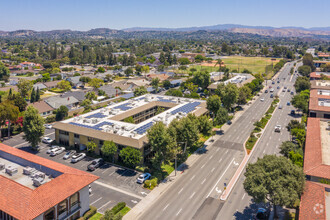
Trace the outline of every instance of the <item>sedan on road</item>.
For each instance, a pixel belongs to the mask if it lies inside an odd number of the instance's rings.
[[[50,144],[54,141],[52,139],[48,137],[44,137],[42,140],[42,142],[48,144]]]
[[[280,132],[281,130],[281,125],[276,125],[275,128],[275,132]]]
[[[68,151],[63,157],[64,160],[68,159],[74,155],[75,153],[76,155],[76,151],[74,150],[70,150],[72,151]]]
[[[137,183],[143,184],[141,183],[143,183],[151,177],[151,174],[149,173],[144,173],[140,175],[137,179]]]
[[[263,102],[264,100],[264,98],[262,98],[259,100]]]
[[[85,158],[86,156],[86,154],[84,153],[77,153],[73,155],[71,161],[71,163],[75,163]]]

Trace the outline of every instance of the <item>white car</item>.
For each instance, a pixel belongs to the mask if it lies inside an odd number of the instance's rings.
[[[281,125],[276,125],[275,128],[275,132],[280,132],[281,130]]]
[[[263,102],[264,100],[264,98],[262,98],[259,100]]]
[[[48,144],[50,144],[54,141],[52,139],[48,137],[44,137],[42,140],[42,142]]]
[[[139,176],[137,179],[137,183],[143,184],[141,183],[143,183],[151,177],[151,174],[149,173],[144,173],[140,175]]]
[[[51,150],[50,155],[51,156],[55,156],[59,154],[60,154],[65,151],[65,147],[61,147]]]
[[[84,153],[77,153],[73,155],[71,161],[71,163],[75,163],[85,158],[86,156],[86,154]]]
[[[47,151],[46,153],[49,154],[54,150],[58,148],[60,148],[60,147],[56,145],[52,145]]]
[[[68,159],[74,155],[75,153],[76,155],[76,151],[74,150],[70,150],[72,151],[68,151],[63,157],[64,160]]]
[[[52,129],[52,125],[50,124],[44,124],[44,127],[47,129]]]
[[[278,105],[280,106],[277,108],[282,109],[282,105]]]

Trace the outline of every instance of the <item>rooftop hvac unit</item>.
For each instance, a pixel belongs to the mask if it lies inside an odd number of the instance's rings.
[[[98,119],[94,118],[92,120],[92,124],[96,124],[98,121]]]
[[[17,173],[18,171],[19,170],[15,167],[9,165],[8,167],[7,165],[6,172],[6,173],[12,176],[13,175]]]
[[[5,164],[4,163],[0,163],[0,170],[3,170],[5,168]]]
[[[324,106],[324,102],[322,100],[320,103],[320,106]]]
[[[37,187],[38,187],[46,182],[45,180],[44,182],[44,179],[40,177],[36,178],[34,178],[33,181],[33,185]]]

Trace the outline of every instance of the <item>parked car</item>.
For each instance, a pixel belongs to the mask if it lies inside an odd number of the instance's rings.
[[[265,93],[268,93],[268,90],[265,90]]]
[[[52,129],[52,125],[50,124],[44,124],[44,127],[47,129]]]
[[[290,89],[287,89],[287,92],[290,92]]]
[[[285,89],[287,89],[286,85],[284,88]]]
[[[271,87],[270,92],[273,93],[274,91],[273,87],[272,89]]]
[[[55,149],[54,149],[50,152],[50,156],[55,156],[59,154],[60,154],[65,151],[65,147],[60,147]]]
[[[280,89],[279,85],[277,88],[278,89]]]
[[[270,210],[268,209],[262,208],[258,208],[257,213],[256,211],[255,219],[258,220],[266,220],[268,219],[270,214]]]
[[[276,125],[275,128],[275,132],[280,132],[281,130],[281,125]]]
[[[60,147],[56,145],[52,145],[46,152],[48,154],[50,154],[52,150],[54,150]]]
[[[42,142],[48,144],[50,144],[54,141],[52,139],[48,137],[44,137],[42,140]]]
[[[287,102],[287,106],[290,106],[290,102]]]
[[[286,92],[286,89],[283,89],[282,92]]]
[[[275,84],[275,81],[272,81],[272,84]]]
[[[293,115],[295,115],[295,110],[291,110],[290,114]]]
[[[63,157],[64,160],[68,159],[74,155],[75,153],[76,155],[76,151],[75,150],[71,150],[67,152]]]
[[[89,171],[93,171],[97,168],[98,168],[104,164],[104,160],[101,158],[97,158],[99,159],[94,159],[87,167],[87,168]]]
[[[230,121],[229,119],[227,122],[228,125],[231,125],[232,123],[231,119]]]
[[[75,163],[85,158],[86,156],[86,154],[84,153],[77,153],[73,155],[71,161],[71,163]]]
[[[89,187],[89,194],[92,194],[92,189],[90,184]]]
[[[279,105],[279,109],[282,109],[282,105]]]
[[[137,179],[137,183],[143,184],[141,183],[143,183],[151,177],[151,174],[149,173],[144,173],[140,175]]]
[[[294,95],[294,92],[292,90],[290,94],[293,95]]]

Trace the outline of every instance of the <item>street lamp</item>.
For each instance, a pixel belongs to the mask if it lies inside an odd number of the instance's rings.
[[[177,169],[177,154],[178,154],[176,149],[175,158],[175,175],[176,177]],[[185,153],[187,145],[187,142],[178,142],[176,143],[180,144],[184,143],[185,145],[185,147],[183,153]]]

